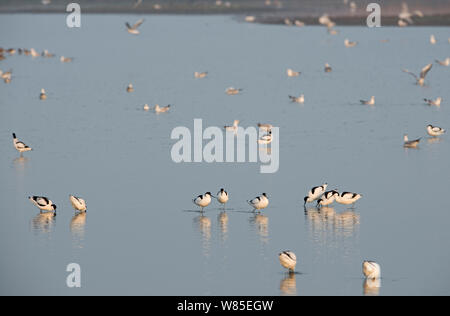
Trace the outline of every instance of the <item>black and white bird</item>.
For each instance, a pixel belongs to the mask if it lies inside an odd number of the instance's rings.
[[[171,106],[172,105],[163,106],[159,106],[157,103],[154,108],[156,114],[157,113],[164,113],[169,111]]]
[[[197,78],[205,78],[208,74],[208,72],[194,72],[194,77]]]
[[[40,94],[39,98],[41,99],[39,100],[43,100],[47,99],[47,97],[45,89],[42,88]]]
[[[225,191],[222,187],[219,192],[217,194],[217,199],[220,204],[225,205],[229,199],[229,195],[228,195],[227,191]]]
[[[279,254],[279,259],[280,263],[284,268],[288,269],[290,273],[294,272],[297,261],[296,255],[291,251],[284,251],[280,253]]]
[[[336,196],[337,196],[340,194],[336,191],[338,190],[332,190],[324,193],[321,198],[317,201],[317,206],[319,207],[323,206],[327,206],[331,204],[335,201]]]
[[[263,135],[258,139],[258,143],[261,144],[270,144],[272,141],[272,131],[267,132],[269,133]]]
[[[138,34],[140,33],[138,29],[138,28],[144,21],[144,19],[140,19],[133,25],[131,26],[127,21],[125,24],[127,28],[128,33],[137,35]]]
[[[306,203],[310,203],[320,198],[325,191],[327,187],[327,183],[326,183],[321,186],[317,186],[312,188],[308,193],[308,195],[304,197],[304,205],[306,205]]]
[[[438,106],[438,108],[441,104],[442,99],[441,97],[437,97],[436,100],[428,99],[424,98],[424,100],[428,105],[433,106]]]
[[[432,64],[430,63],[423,67],[418,77],[416,74],[415,74],[406,69],[403,69],[403,72],[407,73],[413,76],[416,80],[416,84],[423,86],[425,81],[425,77],[432,67]]]
[[[208,206],[211,202],[211,196],[212,196],[210,192],[206,192],[205,194],[197,196],[194,200],[193,198],[193,203],[200,207],[201,207],[201,211],[203,212],[203,209]]]
[[[18,140],[15,133],[12,134],[13,138],[13,143],[16,150],[20,152],[21,155],[21,157],[23,152],[31,151],[32,149],[24,143]]]
[[[408,136],[406,133],[404,136],[404,147],[409,148],[417,148],[418,145],[421,139],[422,138],[420,138],[413,140],[409,140]]]
[[[440,136],[446,132],[446,130],[442,128],[429,124],[427,127],[427,132],[430,136],[437,137],[435,136]]]
[[[380,265],[377,263],[373,261],[364,261],[363,264],[363,272],[364,276],[368,279],[379,279],[381,276]]]
[[[79,197],[78,197],[71,195],[70,194],[69,198],[72,205],[75,210],[82,212],[86,212],[87,210],[87,208],[85,200]]]
[[[351,41],[347,39],[345,39],[344,42],[345,46],[348,47],[353,47],[357,45],[359,43],[356,41]]]
[[[347,205],[356,203],[362,196],[363,195],[351,192],[343,192],[339,195],[337,195],[336,194],[335,199],[337,203]]]
[[[370,100],[360,100],[361,104],[368,105],[374,105],[375,103],[375,97],[373,96],[371,96]]]
[[[302,94],[298,97],[297,97],[289,95],[289,99],[293,102],[301,104],[303,104],[305,100],[304,95],[305,94]]]
[[[327,63],[326,62],[324,70],[327,74],[328,73],[332,71],[332,67]]]
[[[261,193],[263,194],[252,199],[247,201],[254,209],[254,210],[258,210],[266,208],[269,204],[269,201],[267,196],[266,193]]]
[[[29,200],[42,211],[56,211],[56,206],[52,201],[45,197],[39,196],[31,196],[33,197],[28,197]]]
[[[289,78],[290,77],[296,77],[300,75],[302,73],[298,71],[295,71],[289,68],[289,70],[288,68],[286,72]]]

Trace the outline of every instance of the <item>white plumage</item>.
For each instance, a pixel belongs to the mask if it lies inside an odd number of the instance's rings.
[[[440,136],[446,132],[445,130],[439,127],[431,125],[428,125],[427,128],[427,132],[430,136],[437,137],[435,136]]]
[[[346,205],[353,204],[361,198],[362,196],[363,195],[351,192],[344,192],[339,195],[336,195],[335,198],[336,202],[342,204]]]
[[[211,194],[210,192],[206,192],[204,195],[200,195],[193,199],[194,204],[201,207],[202,212],[205,206],[206,208],[211,202]]]
[[[378,263],[371,261],[364,261],[363,264],[363,273],[366,278],[371,279],[379,279],[381,275],[380,269],[380,265]]]
[[[266,208],[269,204],[269,201],[267,197],[266,193],[261,193],[263,194],[251,200],[247,201],[254,209],[258,210]]]
[[[74,209],[78,211],[85,212],[87,209],[85,200],[79,197],[76,197],[72,195],[70,195],[69,198],[72,205]]]
[[[283,252],[279,254],[279,260],[281,265],[285,268],[292,272],[296,269],[295,268],[297,261],[296,255],[291,251],[283,251]]]
[[[308,193],[308,196],[305,196],[304,199],[304,205],[306,205],[306,203],[310,203],[320,198],[325,191],[327,187],[327,183],[326,183],[321,186],[317,186],[312,188]]]
[[[45,197],[39,196],[31,196],[33,197],[28,197],[29,200],[42,211],[42,210],[47,211],[56,211],[56,206],[52,201]]]
[[[13,142],[15,149],[21,153],[21,156],[23,152],[30,151],[33,149],[31,148],[24,143],[20,141],[16,138],[16,134],[14,132],[13,135]]]

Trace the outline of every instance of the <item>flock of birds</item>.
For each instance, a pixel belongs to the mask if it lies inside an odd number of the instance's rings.
[[[327,206],[335,202],[346,205],[355,204],[363,195],[347,191],[339,193],[337,189],[326,191],[328,184],[326,183],[320,186],[313,187],[304,198],[304,204],[316,202],[317,207]],[[205,207],[209,206],[214,198],[224,207],[229,200],[228,192],[222,187],[214,197],[210,192],[199,195],[192,200],[194,204],[201,208],[202,213]],[[5,54],[13,55],[16,53],[34,57],[55,57],[46,50],[40,54],[33,49],[6,49],[0,48],[0,60],[6,59]],[[56,215],[57,206],[48,198],[44,196],[31,196],[27,198],[42,212],[52,212]],[[290,272],[294,273],[297,262],[297,258],[294,252],[287,250],[278,254],[280,264]],[[373,261],[363,261],[363,274],[367,279],[376,280],[380,278],[380,265]],[[253,212],[263,210],[269,206],[269,199],[267,193],[263,193],[246,202],[253,208]],[[258,127],[267,133],[258,139],[259,144],[269,144],[272,140],[272,125],[267,123],[258,123]],[[421,71],[418,76],[406,69],[402,70],[414,77],[417,85],[424,86],[426,77],[433,65],[428,63]],[[86,201],[82,198],[70,195],[69,200],[73,208],[79,212],[87,212]],[[16,150],[22,155],[33,149],[17,139],[16,134],[13,133],[13,143]],[[429,136],[438,137],[445,133],[444,129],[430,124],[425,128]],[[140,33],[139,28],[145,20],[141,19],[132,25],[127,22],[125,23],[128,33],[136,35]],[[329,32],[333,34],[333,28],[335,24],[328,16],[322,16],[318,22],[328,27]],[[411,148],[416,148],[420,142],[420,138],[410,141],[405,133],[404,138],[404,147]],[[12,70],[4,72],[0,70],[0,76],[6,84],[11,82]],[[224,130],[236,133],[238,129],[239,120],[235,120],[232,125],[224,126]],[[302,94],[298,96],[288,96],[292,102],[303,104],[306,97]],[[157,104],[153,108],[156,113],[164,113],[170,110],[170,105],[162,107]],[[429,106],[440,106],[442,98],[438,96],[436,100],[424,99]],[[229,95],[238,95],[243,89],[230,87],[224,91]],[[287,68],[286,73],[288,77],[298,77],[302,72]],[[194,72],[194,78],[202,79],[208,76],[208,72]],[[371,96],[370,100],[359,100],[364,105],[375,105],[375,97]],[[440,66],[450,66],[450,57],[443,61],[435,60]],[[354,47],[359,43],[345,39],[344,43],[346,47]],[[46,101],[47,97],[45,89],[41,89],[39,98]],[[332,72],[332,67],[326,62],[324,70],[327,74]],[[125,90],[130,93],[134,91],[134,86],[130,83]],[[60,62],[69,62],[73,59],[61,56]],[[409,21],[405,10],[400,21]],[[144,111],[150,111],[150,105],[144,104]],[[429,39],[432,44],[436,42],[434,35]],[[255,20],[247,17],[246,21],[251,22]],[[298,21],[296,25],[301,26],[302,21]]]

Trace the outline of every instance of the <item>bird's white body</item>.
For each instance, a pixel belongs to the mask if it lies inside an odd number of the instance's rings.
[[[138,29],[137,29],[144,21],[144,19],[139,19],[135,24],[131,26],[127,21],[126,24],[126,25],[128,33],[136,35],[140,33]]]
[[[360,100],[361,103],[367,105],[374,105],[375,103],[375,97],[373,96],[371,96],[370,100],[366,101],[364,100]]]
[[[32,149],[24,143],[18,140],[16,137],[15,133],[13,133],[13,143],[16,150],[18,151],[22,154],[24,152],[31,151]]]
[[[228,193],[223,189],[221,189],[217,194],[217,199],[219,202],[219,203],[223,204],[227,203],[227,202],[229,198]]]
[[[333,190],[332,191],[328,191],[324,193],[317,203],[320,206],[327,206],[331,204],[335,201],[336,196],[340,195],[339,194],[337,191]]]
[[[241,90],[242,92],[242,89],[238,89],[231,87],[230,87],[226,89],[226,94],[231,95],[235,95],[239,93]]]
[[[357,42],[355,41],[350,41],[347,39],[345,39],[344,42],[345,46],[348,47],[353,47],[357,45]]]
[[[416,80],[416,84],[423,86],[425,82],[425,78],[427,74],[431,69],[432,68],[432,64],[430,63],[423,67],[418,77],[416,74],[415,74],[406,69],[403,69],[403,72],[407,73],[413,76]]]
[[[193,200],[194,204],[201,207],[203,211],[203,208],[208,206],[211,202],[211,194],[212,193],[208,192],[203,195],[200,195]]]
[[[361,195],[356,193],[348,192],[344,192],[339,195],[336,195],[335,198],[336,202],[342,204],[346,205],[353,204],[357,201],[363,196]]]
[[[305,94],[301,94],[299,97],[291,96],[288,97],[292,100],[291,101],[296,103],[303,104],[305,100],[304,95]]]
[[[287,269],[291,272],[293,272],[295,269],[297,261],[296,256],[292,251],[283,251],[283,252],[279,254],[279,259],[280,263],[283,267]]]
[[[430,136],[437,137],[435,136],[440,136],[446,132],[445,130],[441,128],[436,126],[428,125],[427,128],[427,132]]]
[[[197,78],[205,78],[207,76],[208,72],[194,72],[194,77]]]
[[[40,99],[42,100],[45,100],[47,97],[45,89],[41,89],[40,95]]]
[[[448,57],[443,61],[436,60],[437,63],[443,66],[449,66],[450,64],[450,57]]]
[[[404,137],[404,147],[411,148],[415,148],[417,147],[419,143],[421,138],[420,138],[413,140],[410,141],[408,137],[409,136],[405,134]]]
[[[85,212],[87,209],[85,200],[79,197],[76,197],[72,195],[70,195],[69,198],[72,205],[74,209],[78,211]]]
[[[254,209],[258,210],[266,208],[269,204],[269,201],[265,193],[263,193],[263,194],[253,199],[248,201],[248,202]]]
[[[286,72],[287,72],[288,77],[296,77],[300,75],[300,72],[295,71],[289,68]]]
[[[381,276],[380,266],[378,263],[371,261],[364,261],[363,264],[363,272],[364,276],[368,279],[379,279]]]
[[[69,57],[67,57],[61,56],[60,59],[61,62],[67,62],[65,63],[70,62],[73,60],[73,59]]]
[[[434,45],[435,43],[436,45],[437,41],[434,35],[432,35],[434,34],[430,35],[430,43]]]
[[[56,206],[52,201],[45,197],[38,196],[34,196],[32,197],[28,197],[30,201],[42,211],[54,211],[56,210]]]
[[[327,183],[326,183],[321,186],[317,186],[312,188],[308,193],[308,194],[304,199],[305,204],[308,203],[310,203],[320,198],[324,192],[325,192],[327,187]]]
[[[147,104],[145,104],[143,108],[145,112],[146,111],[149,111],[150,109],[149,105]]]
[[[158,104],[156,105],[155,106],[155,112],[158,113],[164,113],[168,111],[169,111],[170,107],[170,105],[169,105],[162,107],[161,108]]]
[[[441,97],[437,97],[436,100],[428,99],[424,99],[424,100],[428,105],[433,106],[440,106],[441,104],[442,99]]]
[[[132,84],[130,83],[127,87],[126,91],[129,92],[133,92],[134,90],[134,88]]]
[[[258,139],[258,143],[261,144],[270,144],[272,141],[272,132],[270,131],[269,130],[268,134],[263,135]]]

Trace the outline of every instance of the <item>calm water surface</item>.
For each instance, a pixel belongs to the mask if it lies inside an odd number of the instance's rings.
[[[0,211],[0,294],[33,294],[264,295],[383,295],[450,294],[450,209],[447,198],[450,181],[448,134],[436,142],[427,138],[425,128],[428,123],[450,129],[449,100],[450,68],[434,65],[427,78],[428,87],[415,86],[414,79],[401,71],[402,67],[418,73],[425,64],[450,55],[449,27],[393,28],[339,27],[340,34],[331,37],[322,27],[291,28],[283,26],[243,24],[228,16],[147,16],[138,37],[125,32],[124,22],[138,20],[138,16],[83,15],[81,29],[67,29],[64,15],[1,15],[2,47],[33,48],[75,58],[72,63],[61,64],[56,58],[34,58],[15,55],[0,62],[0,70],[14,69],[11,84],[0,83]],[[172,128],[183,125],[193,130],[193,118],[202,118],[204,126],[222,126],[240,118],[242,127],[254,126],[258,122],[269,122],[280,127],[280,169],[274,174],[259,174],[259,163],[174,163],[170,156]],[[339,204],[319,211],[310,205],[303,209],[303,196],[311,187],[327,181],[330,187],[364,194],[353,210]],[[224,212],[214,202],[202,216],[190,200],[205,191],[217,192],[223,186],[231,196]],[[378,261],[383,269],[379,292],[363,281],[360,265],[365,258]],[[40,213],[26,198],[30,195],[46,195],[58,206],[57,217]],[[297,274],[288,276],[277,260],[279,251],[290,249],[298,255]],[[66,266],[74,261],[82,266],[82,288],[73,290],[66,286]],[[271,206],[260,214],[251,213],[245,201],[263,192],[268,193]],[[11,132],[35,149],[20,160],[12,145]],[[86,198],[88,213],[76,215],[67,199],[70,193]],[[401,136],[406,132],[412,137],[423,137],[419,150],[404,150]],[[172,104],[171,112],[161,115],[141,110],[144,104]],[[421,99],[443,97],[441,108],[426,107]],[[288,95],[305,94],[305,105],[290,104]],[[245,89],[241,95],[227,96],[223,91],[230,86]],[[302,71],[301,77],[288,78],[285,73],[287,67]],[[376,106],[360,106],[359,99],[367,99],[376,96]],[[209,71],[207,79],[194,80],[193,71]],[[352,49],[343,47],[345,37],[360,43]],[[38,98],[41,87],[47,89],[48,99],[42,102]],[[334,68],[331,74],[322,72],[326,61]],[[136,92],[125,93],[125,86],[132,81]],[[428,44],[430,33],[438,39],[437,45]]]

